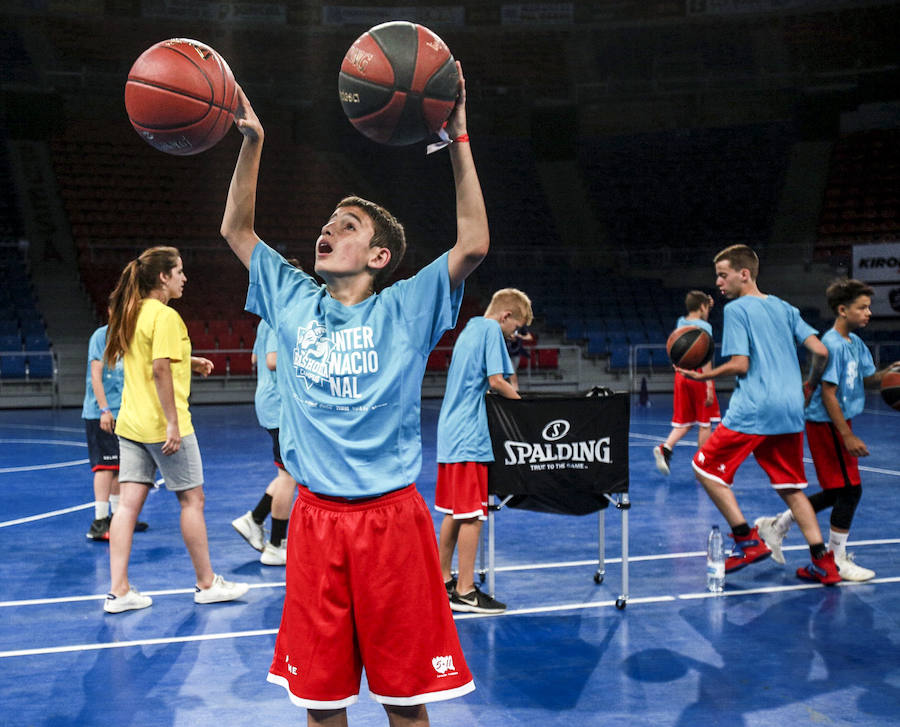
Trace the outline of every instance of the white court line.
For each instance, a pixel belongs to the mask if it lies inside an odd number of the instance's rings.
[[[257,630],[136,640],[14,650],[0,652],[0,658],[43,655],[73,652],[95,651],[119,648],[159,645],[277,635],[278,629]],[[800,584],[796,585],[728,591],[717,594],[705,592],[645,597],[627,598],[627,604],[642,604],[675,603],[679,601],[724,597],[742,596],[800,591],[828,587],[820,584]],[[617,605],[615,600],[573,603],[550,606],[508,610],[500,614],[454,614],[454,620],[468,620],[478,618],[494,618],[521,615],[550,614],[564,611],[611,608]],[[837,587],[859,588],[867,585],[900,583],[900,577],[877,578],[863,583],[840,582]]]
[[[25,429],[33,429],[45,432],[54,431],[78,433],[84,434],[85,430],[83,426],[79,428],[77,427],[56,426],[32,425],[16,424],[14,425],[0,424],[0,429],[8,428],[17,431]]]
[[[89,459],[82,459],[56,463],[36,465],[9,467],[0,468],[0,474],[42,470],[60,468],[81,465],[89,463]],[[86,442],[82,441],[55,440],[49,439],[26,439],[0,438],[0,444],[39,444],[52,445],[71,446],[83,448],[87,447]]]
[[[861,471],[896,476],[900,476],[900,471],[859,465],[858,468]],[[629,432],[629,437],[642,440],[658,442],[663,442],[666,440],[658,436]],[[688,441],[678,441],[675,446],[687,446],[696,447],[696,442]],[[804,456],[803,461],[807,464],[813,464],[813,459]],[[636,443],[629,442],[629,446],[637,446]]]
[[[91,594],[93,595],[34,599],[0,602],[0,608],[7,607],[42,605],[62,603],[80,602],[96,600],[105,600],[107,594]],[[150,591],[140,591],[144,595],[153,596],[187,594],[194,594],[194,588],[184,588]],[[249,584],[249,589],[276,588],[285,588],[285,581]]]
[[[106,594],[93,594],[82,596],[68,596],[52,598],[30,599],[0,602],[0,608],[80,602],[105,599]],[[495,572],[508,572],[557,568],[589,566],[598,566],[598,560],[564,561],[495,567]],[[706,551],[694,551],[677,553],[629,557],[629,563],[706,556]],[[900,539],[850,541],[846,544],[848,548],[856,547],[900,544]],[[143,595],[156,596],[185,594],[194,593],[191,588],[143,591]],[[249,584],[251,589],[278,588],[286,586],[284,581],[276,581],[253,584]],[[804,545],[784,546],[783,550],[806,550],[808,546]],[[606,558],[605,565],[621,563],[621,558]],[[632,602],[641,602],[638,598]]]
[[[28,656],[120,648],[139,646],[158,645],[227,639],[277,634],[278,628],[261,630],[192,635],[193,636],[159,638],[128,641],[39,648],[0,652],[0,658],[19,656]]]
[[[4,522],[0,522],[0,528],[34,521],[82,510],[94,507],[93,501],[88,503],[67,508],[48,512],[34,515]]]
[[[44,444],[68,446],[87,448],[87,443],[83,441],[57,440],[51,439],[42,439],[0,438],[0,443],[11,444]]]
[[[42,470],[60,468],[88,464],[90,459],[81,459],[55,463],[36,465],[0,468],[0,474],[10,473]]]

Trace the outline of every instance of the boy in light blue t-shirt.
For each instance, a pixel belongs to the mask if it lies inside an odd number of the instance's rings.
[[[444,332],[455,325],[467,276],[477,268],[490,248],[487,215],[466,129],[465,88],[461,66],[456,62],[458,99],[446,125],[455,187],[456,239],[454,246],[411,277],[383,287],[406,251],[405,233],[399,222],[381,205],[353,196],[340,200],[315,242],[315,271],[325,284],[291,265],[255,233],[255,200],[264,131],[244,92],[239,87],[236,123],[243,140],[226,202],[221,233],[250,274],[247,309],[260,315],[275,331],[278,352],[277,381],[282,403],[279,437],[283,464],[301,487],[289,521],[284,608],[267,681],[285,687],[293,704],[306,708],[308,725],[346,724],[346,707],[356,701],[364,668],[371,696],[384,706],[391,724],[428,725],[426,703],[463,696],[474,689],[443,586],[431,515],[414,484],[421,467],[421,386],[428,355]]]
[[[505,379],[516,371],[505,344],[519,327],[530,325],[533,315],[529,298],[519,290],[508,288],[495,292],[484,315],[471,318],[455,343],[437,427],[437,454],[438,470],[434,509],[445,514],[440,530],[439,547],[442,572],[452,611],[499,614],[506,605],[477,589],[474,583],[474,566],[482,522],[487,517],[487,464],[494,460],[484,398],[488,388],[506,398],[520,398],[514,386]],[[451,575],[453,552],[458,548],[459,579],[454,581]]]
[[[717,288],[731,301],[724,309],[722,354],[730,359],[706,373],[676,369],[685,376],[703,381],[725,375],[737,375],[737,385],[722,423],[693,458],[694,473],[731,528],[734,545],[724,564],[727,574],[772,555],[756,528],[750,528],[731,488],[736,471],[751,452],[770,480],[772,486],[792,511],[810,547],[812,564],[797,570],[797,577],[832,585],[840,581],[833,554],[825,547],[814,511],[803,491],[807,484],[803,463],[804,402],[819,383],[827,360],[827,350],[795,307],[772,295],[762,294],[756,283],[760,263],[754,251],[745,245],[733,245],[719,252],[714,259]],[[804,384],[795,349],[800,343],[812,354],[809,378]]]
[[[841,279],[829,286],[826,292],[828,303],[836,317],[833,327],[824,334],[822,341],[830,354],[820,387],[815,390],[806,411],[806,435],[821,490],[808,498],[816,513],[831,507],[829,548],[834,554],[841,578],[846,581],[864,581],[875,577],[875,571],[858,565],[846,550],[851,523],[862,493],[858,458],[870,454],[866,445],[852,430],[852,419],[862,413],[865,405],[865,386],[879,384],[885,372],[899,361],[877,372],[870,351],[860,337],[853,332],[867,325],[871,316],[870,306],[873,289],[858,279]],[[781,543],[794,521],[792,511],[788,510],[778,516],[757,518],[755,524],[777,563],[785,563]]]

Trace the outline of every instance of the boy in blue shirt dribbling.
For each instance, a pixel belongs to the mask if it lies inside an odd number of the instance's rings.
[[[800,316],[798,309],[773,295],[762,294],[756,282],[759,269],[759,258],[750,247],[738,244],[723,249],[715,257],[716,284],[722,294],[732,301],[724,307],[722,354],[730,359],[708,372],[675,369],[686,377],[703,381],[725,375],[736,375],[737,384],[722,422],[692,460],[695,475],[730,526],[734,545],[724,564],[728,574],[772,555],[755,526],[751,530],[731,488],[736,470],[751,453],[768,476],[773,487],[789,507],[809,544],[812,564],[797,570],[797,577],[833,586],[841,580],[832,553],[826,549],[813,508],[803,491],[807,484],[803,462],[804,404],[821,379],[828,353],[814,331]],[[812,354],[809,378],[804,384],[795,350],[800,343]]]

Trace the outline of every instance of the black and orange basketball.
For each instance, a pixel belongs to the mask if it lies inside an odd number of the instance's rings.
[[[687,369],[698,369],[711,359],[714,349],[712,340],[708,333],[697,326],[687,325],[674,330],[667,339],[666,350],[671,362],[677,367]]]
[[[380,143],[399,146],[416,143],[437,132],[453,110],[457,96],[458,74],[455,61],[446,44],[432,31],[420,25],[403,21],[394,21],[375,26],[356,39],[344,57],[339,74],[339,96],[345,114],[356,129],[369,138]]]
[[[125,90],[125,105],[130,120],[138,134],[150,145],[166,153],[177,155],[193,155],[209,149],[222,139],[232,125],[238,101],[234,76],[226,61],[213,49],[198,41],[182,38],[174,38],[155,44],[139,56],[129,72]]]
[[[884,401],[891,407],[896,410],[900,410],[900,367],[891,367],[883,376],[880,386],[881,395]]]

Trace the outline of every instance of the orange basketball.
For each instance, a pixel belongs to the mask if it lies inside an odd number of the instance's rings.
[[[669,335],[666,345],[667,353],[672,363],[679,368],[690,369],[698,369],[712,358],[714,348],[712,340],[707,332],[696,326],[688,325],[676,329]]]
[[[883,399],[889,406],[896,410],[900,410],[900,367],[891,367],[884,375],[881,381],[880,388],[880,392]]]
[[[221,140],[233,124],[238,101],[234,76],[226,61],[213,49],[198,41],[182,38],[173,38],[153,45],[138,57],[129,72],[125,90],[125,106],[133,127],[146,142],[160,150],[173,155],[193,155],[209,149]]]

